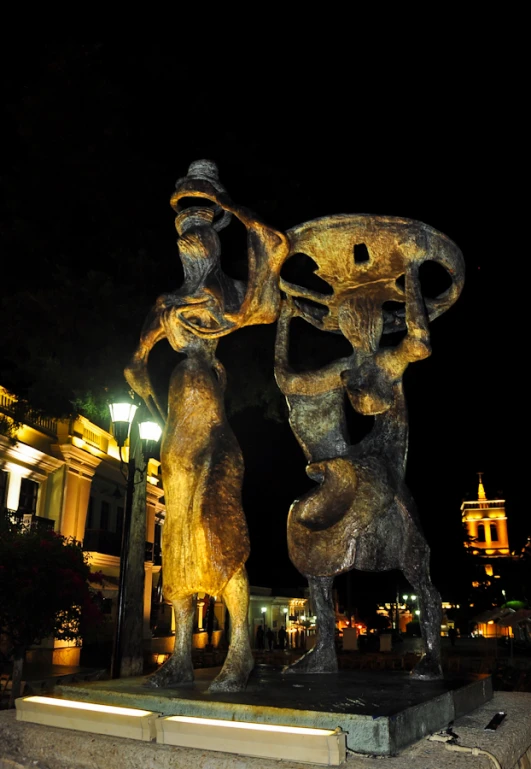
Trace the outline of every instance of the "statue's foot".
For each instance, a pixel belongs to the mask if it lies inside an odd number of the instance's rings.
[[[194,681],[193,667],[190,659],[185,663],[181,660],[170,657],[159,669],[145,680],[144,685],[153,688],[162,688],[176,686],[184,683],[188,683]]]
[[[411,676],[415,679],[428,681],[435,680],[439,680],[443,678],[442,668],[439,660],[428,654],[424,654],[411,672]]]
[[[334,649],[329,647],[321,647],[317,645],[292,664],[284,668],[282,673],[336,673],[338,669],[337,657]]]
[[[254,666],[254,659],[250,650],[249,652],[238,656],[230,657],[230,652],[219,674],[210,685],[208,689],[209,692],[233,692],[245,690],[249,676]]]

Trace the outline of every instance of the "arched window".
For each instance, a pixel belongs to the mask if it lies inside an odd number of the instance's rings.
[[[490,528],[491,541],[498,541],[498,537],[497,526],[496,524],[492,524],[491,523]]]
[[[485,529],[484,524],[478,524],[477,531],[477,541],[480,542],[484,542],[486,541],[485,534]]]

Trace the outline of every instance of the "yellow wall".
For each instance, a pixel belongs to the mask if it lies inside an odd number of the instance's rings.
[[[63,506],[61,525],[61,534],[68,537],[72,537],[79,541],[83,541],[85,532],[86,519],[90,494],[91,483],[91,479],[85,476],[81,476],[68,468],[67,475]]]

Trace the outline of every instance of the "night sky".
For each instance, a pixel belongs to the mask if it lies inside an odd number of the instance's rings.
[[[12,335],[17,325],[21,354],[32,357],[23,336],[33,332],[61,370],[68,345],[59,344],[52,317],[68,312],[76,290],[93,271],[92,280],[110,282],[105,304],[81,304],[85,320],[94,324],[93,332],[71,324],[72,356],[82,358],[74,339],[92,339],[91,355],[96,362],[98,339],[116,339],[115,378],[133,348],[144,315],[159,293],[175,289],[180,278],[170,194],[192,160],[205,157],[216,161],[229,195],[281,230],[316,217],[336,213],[374,213],[418,219],[444,232],[462,248],[467,270],[465,289],[457,304],[432,324],[432,358],[410,367],[405,379],[410,415],[409,481],[432,551],[434,580],[443,590],[460,530],[460,504],[465,494],[477,492],[477,471],[483,471],[488,496],[505,495],[512,547],[520,546],[530,532],[526,496],[527,389],[516,350],[522,315],[519,286],[523,283],[525,232],[514,215],[514,185],[523,152],[519,115],[500,72],[486,64],[438,68],[436,53],[419,64],[392,68],[387,80],[354,64],[337,68],[298,61],[226,68],[215,57],[203,66],[168,44],[138,48],[106,44],[44,45],[8,52],[4,64],[4,160],[1,178],[1,324]],[[253,552],[248,565],[252,583],[277,587],[305,583],[288,561],[284,524],[290,502],[308,486],[302,454],[285,421],[265,419],[263,405],[234,412],[232,421],[244,453],[247,470],[244,499]],[[265,391],[272,390],[273,327],[248,329],[220,342],[219,356],[228,369],[229,387],[245,387],[245,373],[259,360]],[[19,320],[7,298],[18,293],[46,294],[55,269],[67,270],[74,294],[40,306],[38,320]],[[0,381],[16,386],[18,372],[0,343]]]

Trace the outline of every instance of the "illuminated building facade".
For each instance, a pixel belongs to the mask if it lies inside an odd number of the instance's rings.
[[[462,517],[469,539],[464,545],[472,550],[473,554],[481,557],[484,561],[485,576],[471,583],[473,588],[481,589],[490,588],[493,584],[493,580],[501,580],[501,593],[505,599],[503,584],[504,563],[508,565],[517,557],[511,553],[509,544],[505,499],[488,499],[483,484],[482,473],[478,473],[479,478],[477,500],[463,502],[461,506]],[[513,636],[513,629],[509,626],[504,626],[502,630],[498,625],[499,618],[506,612],[512,610],[496,605],[500,601],[499,597],[492,602],[492,608],[475,617],[476,626],[475,635],[494,638],[500,635]]]
[[[104,574],[104,595],[110,616],[107,626],[111,636],[117,601],[122,526],[125,504],[125,481],[120,469],[119,451],[114,437],[82,416],[61,420],[47,418],[30,410],[25,413],[23,424],[10,435],[0,434],[0,509],[30,525],[35,524],[52,527],[56,532],[81,542],[89,554],[91,568]],[[151,604],[161,569],[160,550],[161,529],[165,512],[160,477],[160,462],[149,459],[147,471],[145,585],[144,594],[144,639],[151,639]],[[56,664],[78,665],[80,648],[51,640],[28,654],[35,659],[51,660]],[[3,418],[4,429],[9,427],[15,413],[16,397],[0,386],[0,414]]]
[[[471,501],[463,501],[461,506],[462,518],[471,541],[465,545],[473,548],[473,553],[491,558],[506,557],[510,555],[507,525],[507,518],[505,510],[505,499],[487,499],[482,479],[482,473],[478,473],[479,479],[477,500]]]

